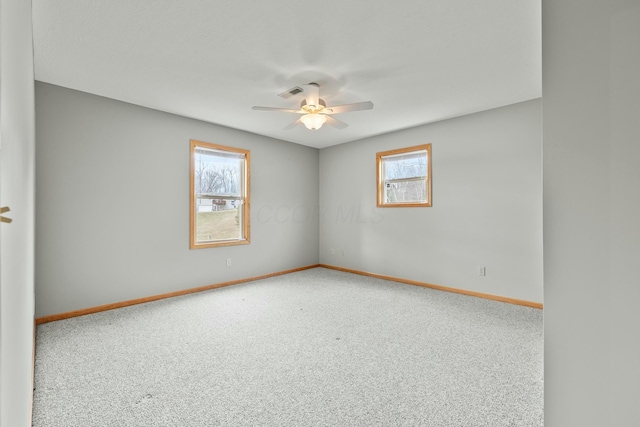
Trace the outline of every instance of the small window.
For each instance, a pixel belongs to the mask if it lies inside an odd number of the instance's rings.
[[[431,192],[431,143],[418,146],[376,153],[377,163],[377,207],[430,207],[432,203]]]
[[[191,145],[190,182],[190,249],[211,247],[244,244],[249,244],[249,187],[250,151],[192,140]]]

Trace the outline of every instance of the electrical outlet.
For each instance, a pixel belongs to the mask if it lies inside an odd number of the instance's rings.
[[[479,266],[478,269],[478,276],[485,276],[486,274],[486,268],[482,266]]]
[[[341,256],[344,257],[346,256],[346,251],[343,249],[341,249],[340,252]]]
[[[229,267],[232,265],[232,260],[231,258],[227,258],[226,261],[226,266]]]
[[[335,250],[334,248],[330,248],[330,254],[333,255],[335,254]]]

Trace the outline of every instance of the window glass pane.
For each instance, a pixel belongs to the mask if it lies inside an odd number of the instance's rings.
[[[400,181],[385,182],[385,188],[384,192],[385,196],[385,202],[390,203],[401,203],[422,202],[426,202],[427,198],[426,187],[426,179],[416,179],[412,180]]]
[[[403,154],[385,156],[383,159],[383,180],[410,178],[415,177],[426,177],[427,173],[427,155],[426,150],[419,151]]]
[[[242,238],[241,234],[242,226],[241,220],[242,216],[242,205],[235,200],[221,199],[203,199],[196,212],[195,237],[197,243],[201,243],[225,240],[236,240]],[[237,205],[234,208],[233,204]]]
[[[195,190],[197,195],[220,196],[241,196],[244,158],[242,154],[223,152],[216,150],[198,148],[195,152]]]

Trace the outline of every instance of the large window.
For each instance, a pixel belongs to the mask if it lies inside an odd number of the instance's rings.
[[[431,190],[431,144],[416,146],[377,153],[377,207],[428,207],[432,205]]]
[[[192,140],[191,145],[190,186],[190,248],[192,249],[249,243],[249,187],[250,151]]]

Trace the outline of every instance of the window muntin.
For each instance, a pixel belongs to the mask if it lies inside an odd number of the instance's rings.
[[[376,153],[377,165],[377,207],[431,207],[431,144],[422,145]]]
[[[192,140],[191,145],[190,178],[190,249],[243,244],[249,243],[249,187],[250,151]]]

